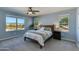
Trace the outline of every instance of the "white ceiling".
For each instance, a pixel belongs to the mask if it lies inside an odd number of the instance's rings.
[[[30,15],[33,16],[38,16],[42,15],[49,14],[61,11],[65,10],[72,9],[72,7],[33,7],[34,10],[38,10],[41,11],[35,14],[37,15]],[[28,8],[26,7],[0,7],[0,9],[3,9],[8,11],[15,12],[21,14],[26,15],[27,11]]]

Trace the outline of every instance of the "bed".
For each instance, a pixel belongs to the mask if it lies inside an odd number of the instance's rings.
[[[41,28],[37,30],[28,30],[24,35],[24,41],[28,40],[27,39],[37,43],[40,45],[40,48],[43,48],[45,44],[49,39],[53,37],[53,35],[54,25],[40,25]],[[52,30],[48,30],[44,28],[50,28]]]

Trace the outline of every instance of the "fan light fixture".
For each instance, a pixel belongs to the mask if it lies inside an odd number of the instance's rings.
[[[28,12],[28,15],[32,15],[32,12]]]

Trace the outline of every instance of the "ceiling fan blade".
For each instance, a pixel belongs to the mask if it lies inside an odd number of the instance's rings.
[[[34,12],[32,12],[32,14],[37,14]]]
[[[32,10],[32,12],[41,12],[38,10]]]

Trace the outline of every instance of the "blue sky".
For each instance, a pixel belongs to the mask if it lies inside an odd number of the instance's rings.
[[[16,19],[17,18],[7,17],[6,18],[6,23],[16,23]],[[23,23],[24,25],[24,20],[20,18],[17,20],[18,23]]]

